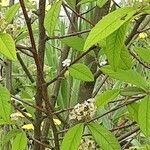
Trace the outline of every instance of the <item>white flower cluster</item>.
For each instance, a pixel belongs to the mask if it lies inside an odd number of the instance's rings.
[[[85,137],[85,138],[81,140],[81,143],[78,149],[79,150],[99,150],[99,149],[96,144],[95,141],[88,137]]]
[[[70,120],[83,121],[87,121],[91,119],[92,119],[95,114],[96,110],[95,101],[96,100],[92,98],[90,99],[89,99],[84,102],[80,104],[78,103],[73,109],[70,113],[69,118]]]

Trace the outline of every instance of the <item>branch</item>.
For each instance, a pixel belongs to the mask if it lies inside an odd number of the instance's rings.
[[[34,80],[31,74],[24,63],[20,55],[18,54],[20,53],[17,53],[17,57],[20,64],[21,64],[22,68],[27,76],[31,82],[32,83],[34,83]]]
[[[71,8],[71,7],[64,3],[62,5],[65,7],[69,8],[74,14],[88,23],[92,26],[94,27],[96,25],[92,23],[92,22],[85,18],[77,12]]]
[[[90,29],[82,31],[81,31],[69,34],[62,36],[58,36],[50,37],[46,37],[46,40],[57,39],[61,39],[65,38],[79,35],[90,32],[92,30]]]

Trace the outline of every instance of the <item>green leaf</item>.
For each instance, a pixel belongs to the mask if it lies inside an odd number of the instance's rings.
[[[134,120],[137,122],[138,122],[138,113],[139,107],[139,103],[133,103],[127,106],[127,107],[130,114],[130,115],[133,119]]]
[[[85,42],[84,39],[77,36],[73,36],[75,37],[68,37],[61,40],[63,43],[74,49],[79,51],[83,51],[83,47]]]
[[[101,68],[101,71],[106,74],[115,79],[129,83],[134,84],[132,85],[137,85],[137,86],[146,90],[148,90],[148,84],[146,80],[141,75],[135,71],[130,69],[131,70],[125,70],[119,69],[116,71],[115,71],[109,66],[105,66]]]
[[[96,2],[98,7],[101,8],[105,5],[108,0],[97,0],[97,2]]]
[[[117,70],[119,64],[121,52],[124,42],[126,34],[127,25],[129,24],[126,23],[124,24],[118,29],[107,37],[106,40],[106,49],[104,49],[107,57],[108,59],[109,64],[111,65],[114,70]]]
[[[125,8],[120,8],[115,11],[114,11],[110,13],[106,16],[101,19],[91,31],[88,36],[84,46],[84,50],[87,50],[92,46],[105,38],[111,34],[115,31],[122,25],[130,19],[131,19],[134,14],[135,14],[136,10],[134,8],[130,7],[123,7]]]
[[[74,126],[75,127],[70,128],[68,132],[66,133],[62,143],[61,146],[60,150],[77,150],[79,145],[80,145],[80,143],[81,139],[84,126],[83,124],[78,124]]]
[[[27,144],[27,139],[26,134],[23,130],[21,133],[17,134],[12,144],[12,149],[10,150],[26,150]]]
[[[150,145],[147,145],[143,147],[142,146],[141,150],[150,150]]]
[[[103,93],[99,94],[100,95],[97,95],[95,99],[96,99],[96,105],[97,107],[101,107],[108,103],[109,102],[113,100],[115,100],[115,98],[119,95],[120,91],[119,89],[114,89],[112,90],[108,90]]]
[[[16,136],[17,134],[21,132],[21,130],[17,129],[13,129],[7,133],[4,137],[2,142],[3,146],[9,142],[9,140],[10,140]]]
[[[150,14],[150,6],[146,6],[143,10],[144,13],[149,14]]]
[[[76,0],[65,0],[69,6],[73,8],[74,9],[76,5]]]
[[[19,3],[17,3],[13,5],[6,11],[5,16],[5,18],[8,23],[11,23],[15,16],[20,7]]]
[[[92,134],[92,135],[97,143],[101,148],[103,150],[121,150],[121,148],[117,140],[112,133],[105,128],[96,123],[90,123],[88,126],[89,129]]]
[[[132,57],[131,56],[127,48],[124,46],[121,50],[120,59],[118,68],[119,67],[121,69],[126,70],[131,69],[133,65]]]
[[[86,81],[94,81],[94,77],[92,73],[89,68],[85,65],[80,63],[72,65],[68,68],[70,75],[74,78],[75,78],[79,80]]]
[[[6,33],[0,33],[0,53],[1,53],[7,57],[8,59],[12,60],[16,60],[17,59],[16,54],[15,42],[14,41],[10,35]]]
[[[141,101],[139,106],[138,117],[138,123],[142,132],[146,135],[144,136],[148,136],[149,138],[150,134],[150,96],[148,96],[144,97]]]
[[[89,3],[96,1],[94,0],[82,0],[77,4],[80,5],[85,4],[91,2]]]
[[[150,64],[150,49],[143,48],[139,47],[137,47],[136,49],[135,47],[135,51],[139,56],[139,57],[145,61],[146,63]]]
[[[47,31],[49,36],[53,36],[54,32],[57,22],[57,20],[59,16],[61,6],[62,2],[62,0],[59,1],[54,3],[49,10],[45,16],[44,22],[44,26],[46,30]]]
[[[140,94],[144,94],[146,92],[142,89],[137,87],[127,87],[123,89],[122,89],[120,93],[120,95],[125,96],[131,96]]]
[[[4,121],[9,122],[10,122],[11,108],[11,102],[10,104],[11,99],[9,91],[4,87],[0,86],[0,115]]]

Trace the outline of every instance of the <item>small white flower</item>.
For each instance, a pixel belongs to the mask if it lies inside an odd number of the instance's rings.
[[[103,66],[107,64],[107,61],[103,60],[105,61],[100,62],[100,66]]]
[[[67,67],[70,66],[71,60],[72,59],[66,59],[62,62],[63,66],[63,67]]]

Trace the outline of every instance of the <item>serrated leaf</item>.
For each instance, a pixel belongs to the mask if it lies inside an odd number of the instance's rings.
[[[149,138],[150,134],[150,96],[145,96],[147,97],[144,97],[141,101],[139,105],[138,116],[138,123],[142,132],[146,135],[144,136],[148,136]]]
[[[134,121],[138,122],[138,113],[139,107],[139,103],[133,103],[127,106],[127,107],[131,117],[132,117]]]
[[[135,71],[130,69],[131,70],[127,70],[117,69],[117,71],[115,71],[109,66],[105,66],[101,68],[101,71],[106,74],[115,79],[126,82],[126,83],[130,83],[134,85],[138,85],[136,86],[139,87],[143,89],[148,90],[148,86],[149,86],[147,82],[139,73]]]
[[[27,139],[26,134],[23,130],[21,133],[17,134],[12,144],[12,149],[10,150],[26,150],[27,144]]]
[[[71,76],[76,79],[84,81],[94,81],[94,77],[92,73],[89,68],[85,65],[80,63],[72,65],[68,68],[68,69]]]
[[[60,12],[62,1],[62,0],[59,1],[54,3],[49,10],[45,16],[44,22],[44,26],[46,30],[47,31],[49,36],[53,36],[56,24],[57,24],[57,20]]]
[[[0,86],[0,115],[3,120],[7,122],[10,122],[11,108],[11,102],[10,104],[11,99],[9,91],[4,87]]]
[[[96,105],[97,107],[101,107],[108,103],[109,102],[113,100],[115,100],[115,98],[119,95],[120,91],[119,89],[114,89],[112,90],[108,90],[103,93],[99,94],[100,95],[97,95],[95,99],[96,99]]]
[[[133,65],[133,63],[132,58],[127,48],[125,47],[124,46],[121,50],[120,59],[118,68],[119,67],[121,69],[126,70],[131,69]]]
[[[105,128],[96,123],[90,123],[88,126],[89,129],[92,134],[92,135],[97,143],[100,147],[103,150],[121,150],[121,148],[118,141],[117,140],[112,133]]]
[[[19,3],[17,3],[13,5],[6,11],[5,16],[5,18],[8,23],[12,23],[11,22],[14,18],[17,12],[18,11],[20,6]]]
[[[63,43],[74,49],[79,51],[83,51],[83,47],[85,42],[83,38],[76,36],[72,37],[68,37],[61,40]]]
[[[130,7],[123,7],[125,8],[120,8],[110,13],[106,16],[101,19],[91,31],[89,34],[89,35],[86,40],[84,47],[84,50],[87,50],[92,46],[100,41],[104,39],[114,32],[115,31],[126,22],[130,19],[131,19],[134,14],[135,14],[136,10],[134,8]]]
[[[16,52],[15,43],[11,36],[9,34],[5,33],[0,33],[0,53],[1,53],[7,57],[8,59],[12,60],[16,60],[17,59],[16,56]]]
[[[114,70],[117,70],[119,64],[121,52],[124,42],[126,34],[127,25],[129,24],[126,23],[124,24],[118,29],[107,37],[106,40],[106,49],[104,49],[107,57],[108,59],[109,64],[111,65]]]
[[[96,3],[99,8],[101,8],[105,5],[108,0],[97,0],[97,2]]]
[[[80,123],[80,124],[75,125],[74,127],[70,128],[68,132],[66,133],[60,148],[60,150],[77,150],[80,143],[83,131],[84,125]]]
[[[139,47],[135,48],[135,50],[136,54],[137,53],[139,57],[147,63],[150,64],[150,49],[142,48],[143,47]]]

